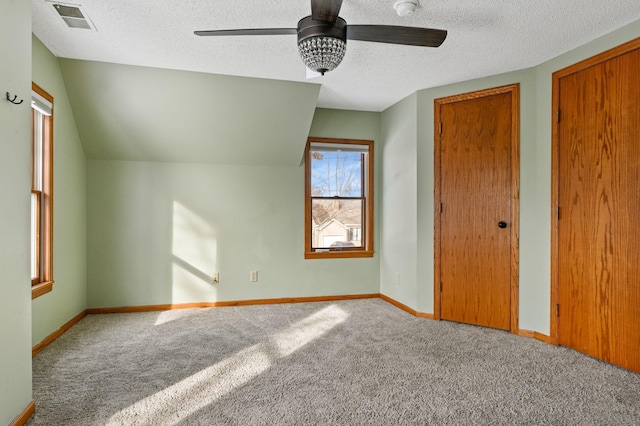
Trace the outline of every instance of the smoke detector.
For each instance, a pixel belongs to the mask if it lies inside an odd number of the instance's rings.
[[[418,5],[418,0],[397,0],[393,6],[397,14],[402,17],[408,16],[414,13]]]

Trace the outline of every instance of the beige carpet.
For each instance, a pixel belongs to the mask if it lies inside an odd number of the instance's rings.
[[[33,383],[37,412],[30,425],[401,425],[408,424],[463,425],[640,425],[640,376],[569,350],[499,331],[455,323],[418,319],[379,299],[353,301],[234,307],[133,314],[91,315],[84,319],[33,359]]]

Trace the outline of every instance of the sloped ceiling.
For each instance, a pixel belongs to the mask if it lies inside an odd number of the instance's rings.
[[[201,162],[219,164],[273,165],[299,165],[316,105],[320,85],[209,74],[88,61],[60,59],[60,65],[78,129],[87,158],[96,159],[185,162]]]
[[[350,24],[386,24],[446,29],[449,33],[443,45],[436,49],[349,40],[345,61],[335,70],[311,81],[322,85],[318,100],[319,107],[373,111],[381,111],[407,96],[419,90],[535,66],[639,19],[640,0],[471,0],[420,0],[420,6],[411,17],[400,18],[393,9],[394,0],[344,0],[340,14]],[[31,0],[33,11],[33,33],[58,57],[211,73],[305,82],[305,71],[297,51],[295,35],[275,36],[196,37],[193,30],[274,27],[295,28],[298,20],[310,13],[310,0],[254,0],[232,1],[197,0],[182,1],[150,0],[64,0],[82,6],[97,30],[68,28],[52,6],[53,1]]]

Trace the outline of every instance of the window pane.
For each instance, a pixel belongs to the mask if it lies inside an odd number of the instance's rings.
[[[43,154],[44,132],[44,117],[42,113],[34,109],[33,120],[33,144],[32,151],[33,149],[32,168],[32,189],[42,191],[43,187]]]
[[[362,236],[363,212],[364,200],[338,200],[312,199],[312,225],[312,248],[336,249],[347,248],[363,248]]]
[[[31,164],[32,168],[31,213],[31,257],[30,266],[32,278],[33,292],[31,297],[37,297],[51,290],[53,283],[53,264],[52,260],[53,242],[53,126],[54,116],[53,97],[36,84],[32,82],[32,157]],[[47,283],[43,286],[38,284]]]
[[[39,247],[40,249],[39,241],[40,237],[39,233],[40,227],[40,212],[39,193],[32,192],[31,195],[31,280],[39,278],[40,269],[39,264]]]
[[[363,163],[363,156],[366,155],[358,152],[311,150],[311,195],[317,197],[362,197],[363,187],[362,181]]]

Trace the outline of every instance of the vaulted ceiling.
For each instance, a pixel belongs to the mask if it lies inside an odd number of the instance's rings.
[[[185,1],[151,0],[69,0],[80,6],[91,22],[93,29],[68,28],[54,8],[52,1],[32,0],[34,33],[57,57],[208,73],[302,82],[320,86],[317,105],[321,107],[379,112],[418,90],[535,66],[640,18],[640,1],[559,0],[420,0],[420,6],[412,16],[401,18],[394,12],[392,0],[344,0],[340,14],[349,24],[385,24],[447,29],[449,34],[441,48],[429,48],[354,41],[348,41],[346,57],[336,70],[310,80],[305,78],[305,69],[298,55],[295,35],[224,37],[196,37],[193,30],[244,28],[295,27],[298,20],[311,12],[309,0],[256,0],[234,1],[189,0]]]
[[[314,114],[319,86],[300,83],[246,78],[87,61],[60,59],[59,62],[74,115],[75,121],[87,158],[136,161],[186,162],[257,165],[299,165]]]

